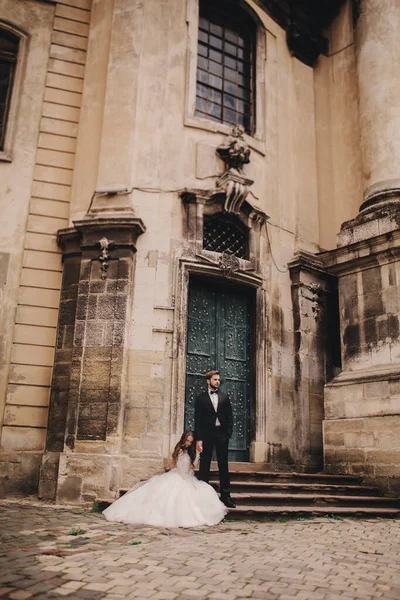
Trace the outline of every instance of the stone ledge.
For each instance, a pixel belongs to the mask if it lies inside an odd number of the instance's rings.
[[[395,380],[400,379],[400,365],[396,364],[391,364],[355,371],[343,371],[330,382],[325,385],[325,388],[332,388],[347,385],[352,385],[369,382],[391,380]]]

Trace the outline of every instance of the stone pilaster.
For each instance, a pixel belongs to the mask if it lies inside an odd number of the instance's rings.
[[[106,469],[109,455],[119,454],[122,432],[122,415],[124,399],[124,374],[126,366],[126,334],[133,289],[135,244],[137,238],[144,230],[143,222],[131,216],[103,217],[75,221],[73,228],[59,231],[59,243],[63,251],[64,269],[50,409],[46,451],[41,470],[40,496],[65,501],[88,499],[99,490],[109,490],[110,469]],[[80,455],[97,454],[104,467],[97,475],[87,471],[85,459],[79,460]],[[88,470],[93,470],[93,458]]]
[[[302,251],[297,253],[289,265],[291,279],[294,328],[294,384],[296,400],[296,428],[297,462],[303,465],[305,469],[322,469],[322,424],[324,416],[324,383],[333,376],[334,367],[338,366],[337,351],[339,340],[334,338],[333,334],[338,318],[335,309],[336,281],[323,270],[323,263],[314,255]]]

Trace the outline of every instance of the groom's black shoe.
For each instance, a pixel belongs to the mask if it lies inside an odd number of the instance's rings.
[[[226,507],[231,508],[236,508],[236,506],[232,500],[229,496],[224,496],[226,497],[221,497],[221,501],[225,504]]]

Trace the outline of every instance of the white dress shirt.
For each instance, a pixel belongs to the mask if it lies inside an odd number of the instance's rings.
[[[218,395],[217,391],[213,392],[212,390],[209,390],[209,395],[214,408],[215,412],[217,412],[218,406]],[[221,425],[219,420],[217,417],[216,420],[215,426],[219,426]]]

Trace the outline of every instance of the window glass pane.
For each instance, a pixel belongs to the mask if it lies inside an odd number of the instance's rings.
[[[237,96],[238,94],[238,86],[233,83],[232,83],[225,81],[224,90],[225,91],[232,95]]]
[[[224,109],[224,121],[226,121],[233,124],[236,124],[237,120],[237,114],[235,111],[225,108]]]
[[[207,103],[206,99],[197,97],[196,100],[196,108],[201,111],[205,113],[206,113],[207,109]]]
[[[203,70],[206,71],[208,70],[208,59],[200,56],[198,58],[198,68]]]
[[[206,86],[202,85],[199,83],[197,83],[196,90],[197,97],[198,96],[205,98],[207,97],[207,90],[208,88]]]
[[[245,62],[238,61],[238,71],[241,73],[245,74],[246,76],[250,76],[251,68],[249,64]]]
[[[245,76],[241,74],[238,74],[238,78],[237,80],[239,84],[250,89],[250,78]]]
[[[209,78],[209,82],[211,86],[217,88],[217,89],[222,90],[223,85],[223,81],[222,78],[218,77],[215,76],[210,74]]]
[[[218,52],[212,49],[210,49],[209,57],[214,61],[220,63],[222,63],[222,53],[220,52]]]
[[[247,100],[249,99],[249,92],[247,89],[240,87],[238,87],[238,94],[237,92],[238,97],[242,99]]]
[[[197,74],[197,80],[202,83],[207,84],[208,84],[209,80],[209,78],[208,73],[205,72],[198,69]]]
[[[245,107],[248,108],[248,105],[244,104],[246,103],[239,99],[237,101],[237,108],[238,112],[243,113],[245,112]]]
[[[219,64],[212,61],[210,61],[209,64],[209,72],[220,77],[222,77],[223,73],[223,70],[222,65]]]
[[[206,44],[208,44],[208,37],[209,39],[208,33],[205,32],[201,30],[199,30],[198,35],[199,41],[203,42]]]
[[[224,69],[224,77],[230,81],[235,82],[237,81],[237,72],[234,70],[233,70],[226,67]]]
[[[15,35],[8,31],[4,30],[0,30],[0,54],[5,54],[9,56],[14,62],[18,52],[19,43],[19,39]]]
[[[4,141],[6,129],[9,104],[11,96],[13,81],[13,75],[18,53],[19,40],[15,35],[8,31],[4,30],[0,30],[0,151],[4,146]]]
[[[222,49],[222,40],[219,38],[215,37],[211,35],[210,38],[210,45],[214,48],[218,49]]]
[[[204,18],[205,17],[200,17],[199,22],[199,26],[201,29],[208,30],[209,28],[209,23],[208,19]]]
[[[229,56],[225,55],[224,58],[224,64],[228,67],[236,71],[237,69],[237,60]]]
[[[208,55],[208,46],[205,45],[201,43],[199,43],[198,48],[198,53],[200,56],[207,57]]]
[[[217,118],[220,118],[221,116],[221,106],[217,104],[211,102],[207,102],[207,114],[211,115]]]
[[[222,37],[223,33],[223,27],[212,23],[210,23],[210,31],[211,33],[220,37]]]
[[[225,39],[228,40],[236,45],[238,42],[238,37],[239,37],[237,33],[229,29],[226,29],[225,32]]]
[[[232,96],[225,94],[224,93],[223,102],[224,106],[234,109],[236,108],[236,98],[235,98]]]
[[[221,100],[222,96],[221,92],[218,91],[210,88],[208,91],[208,99],[214,103],[216,103],[221,104]]]
[[[227,42],[226,42],[224,46],[224,51],[234,56],[236,56],[236,46],[233,45]]]

